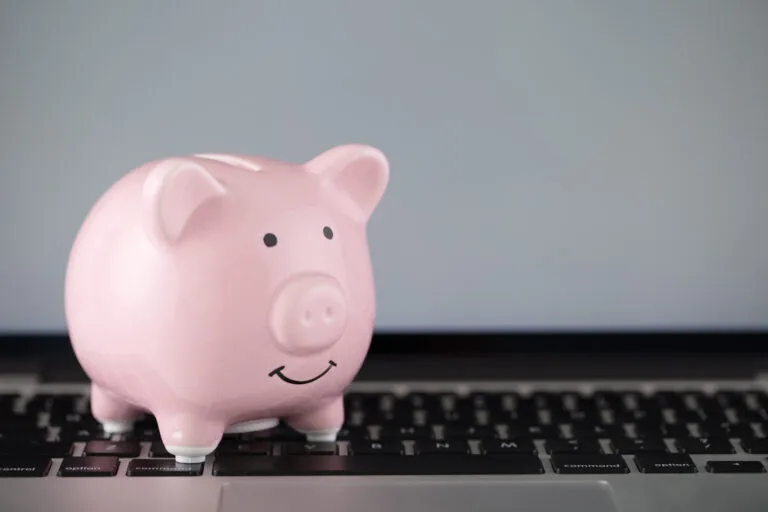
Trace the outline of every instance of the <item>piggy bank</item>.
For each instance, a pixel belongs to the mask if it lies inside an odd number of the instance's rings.
[[[202,154],[156,160],[126,173],[97,200],[77,233],[68,260],[65,283],[65,315],[73,350],[91,383],[91,413],[107,433],[130,432],[135,421],[150,412],[156,419],[163,444],[179,463],[201,462],[216,449],[224,433],[246,433],[274,427],[281,420],[311,441],[334,441],[344,421],[343,393],[363,364],[373,333],[375,313],[374,282],[365,226],[387,187],[390,166],[381,151],[361,144],[334,147],[304,163],[295,164],[262,157],[227,154]]]

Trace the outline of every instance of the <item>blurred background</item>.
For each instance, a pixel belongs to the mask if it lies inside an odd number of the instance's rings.
[[[377,146],[391,159],[391,185],[368,227],[378,295],[378,330],[733,328],[768,328],[768,2],[699,0],[603,1],[432,0],[218,1],[0,0],[0,331],[64,331],[63,282],[67,256],[77,229],[99,195],[128,170],[155,158],[197,152],[238,152],[302,162],[338,143],[359,142]]]

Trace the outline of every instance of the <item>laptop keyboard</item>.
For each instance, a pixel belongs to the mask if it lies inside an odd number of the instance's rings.
[[[178,464],[164,448],[153,417],[143,419],[130,434],[106,435],[89,413],[88,396],[74,394],[0,395],[0,477],[42,477],[50,475],[54,460],[60,460],[55,477],[174,476],[194,477],[204,474],[204,466],[210,463],[212,476],[303,475],[428,475],[451,474],[622,474],[631,472],[661,474],[696,473],[700,468],[709,473],[764,473],[768,446],[768,395],[758,390],[724,390],[711,394],[698,391],[660,391],[649,395],[636,391],[603,390],[588,394],[572,392],[536,392],[525,395],[501,392],[479,392],[466,395],[447,393],[351,393],[346,396],[346,422],[336,443],[311,443],[284,425],[262,432],[226,436],[206,464]]]

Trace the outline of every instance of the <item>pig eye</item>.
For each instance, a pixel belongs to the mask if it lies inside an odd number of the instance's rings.
[[[323,233],[326,238],[330,240],[333,238],[334,234],[331,228],[327,226],[326,225],[323,229]]]
[[[277,243],[277,236],[271,233],[268,233],[264,235],[263,240],[264,244],[268,247],[272,247],[276,245]]]

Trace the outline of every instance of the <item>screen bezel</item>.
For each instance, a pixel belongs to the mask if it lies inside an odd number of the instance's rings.
[[[434,355],[469,356],[503,354],[661,354],[768,354],[768,346],[760,342],[768,341],[768,330],[723,330],[649,331],[620,331],[470,331],[452,332],[430,331],[375,331],[369,352],[370,356],[416,355]],[[72,348],[66,333],[0,333],[0,358],[36,355],[72,355]]]

